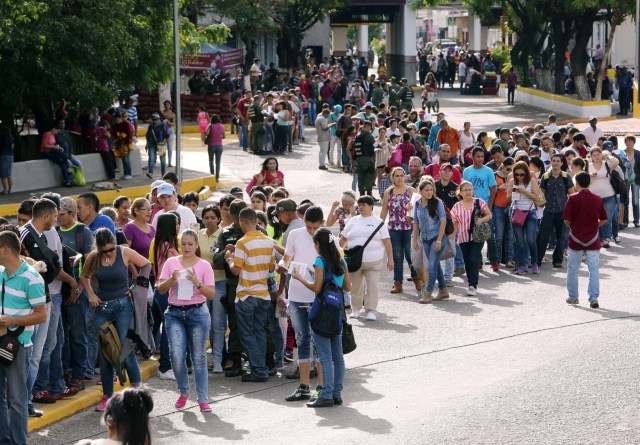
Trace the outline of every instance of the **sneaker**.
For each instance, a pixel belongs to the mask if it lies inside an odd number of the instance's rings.
[[[465,269],[463,268],[456,268],[454,272],[454,276],[458,277],[464,275],[465,273]]]
[[[207,412],[212,412],[212,408],[210,406],[207,402],[201,402],[200,404],[199,402],[200,411],[204,413]]]
[[[355,310],[357,311],[353,311],[350,315],[350,318],[356,319],[361,317],[362,315],[362,311],[360,310]]]
[[[132,179],[132,176],[130,175],[127,175],[123,176],[124,181],[125,180],[129,180]]]
[[[607,249],[610,248],[610,240],[608,239],[604,239],[602,243],[602,247],[607,248]]]
[[[189,396],[189,394],[185,394],[187,395],[180,395],[178,399],[175,404],[175,408],[177,409],[181,409],[184,408],[188,400]]]
[[[366,320],[371,321],[376,321],[377,319],[376,313],[373,311],[368,311],[366,314]]]
[[[616,244],[620,244],[621,242],[621,238],[618,236],[617,235],[614,239],[614,240]]]
[[[640,227],[640,222],[633,222],[634,227],[636,228]]]
[[[29,403],[28,408],[28,416],[31,417],[42,417],[44,414],[44,412],[40,410],[34,409],[36,408],[32,405],[34,404]]]
[[[511,269],[515,267],[515,263],[512,261],[507,261],[506,266],[506,267]]]
[[[599,304],[597,300],[590,302],[590,308],[594,309],[598,309],[599,308]]]
[[[153,179],[151,178],[153,177],[151,173],[147,172],[146,175],[149,179]]]
[[[290,363],[292,363],[294,360],[293,351],[288,349],[286,349],[284,353],[284,361]]]
[[[562,265],[562,263],[553,263],[553,268],[560,268],[564,267]]]
[[[477,291],[475,287],[473,286],[469,286],[466,293],[468,297],[469,296],[475,296],[477,295]]]
[[[328,170],[328,167],[324,165],[322,165],[318,167],[320,168],[318,169],[323,170]]]
[[[161,380],[171,380],[175,381],[176,379],[174,373],[172,369],[170,369],[164,372],[158,372],[158,378]]]
[[[71,378],[66,381],[68,387],[72,387],[76,388],[79,392],[85,389],[85,383],[83,379],[77,378]]]
[[[329,163],[330,168],[331,167],[335,167],[335,165],[331,160]]]
[[[213,373],[219,374],[224,372],[222,367],[221,363],[215,362],[213,365]]]
[[[275,365],[275,369],[278,371],[284,371],[285,367],[284,362],[281,358]]]
[[[69,398],[73,397],[78,394],[78,388],[74,387],[65,387],[65,388],[61,393],[54,396],[54,397],[65,398]]]
[[[104,394],[98,403],[95,408],[95,411],[103,412],[106,411],[107,404],[108,400],[109,402],[110,396],[105,395]]]
[[[35,403],[52,404],[56,402],[59,398],[51,395],[47,391],[43,391],[38,393],[33,396],[32,401]]]
[[[575,305],[579,304],[579,300],[577,299],[567,298],[566,301],[566,303],[571,305]]]
[[[533,265],[532,263],[532,274],[538,274],[540,273],[538,264],[534,263]]]
[[[491,263],[492,270],[495,272],[499,271],[500,267],[499,263]]]
[[[310,402],[314,403],[313,402],[320,398],[320,393],[323,388],[323,386],[321,385],[317,385],[310,398]]]
[[[446,280],[446,287],[453,287],[454,285],[452,280]]]
[[[526,270],[524,268],[520,267],[513,272],[513,274],[518,275],[524,275],[526,274]]]
[[[304,384],[300,384],[292,394],[285,398],[285,401],[289,402],[296,401],[305,400],[309,400],[311,396],[309,386]]]

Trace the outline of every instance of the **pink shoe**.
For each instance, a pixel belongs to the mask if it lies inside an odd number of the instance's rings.
[[[188,400],[189,395],[188,394],[186,395],[180,395],[180,396],[175,404],[175,408],[180,409],[184,408]]]
[[[103,412],[106,411],[107,404],[110,398],[110,396],[104,394],[98,403],[95,408],[95,411]]]
[[[212,412],[212,408],[210,406],[207,402],[202,402],[200,403],[199,404],[201,413],[202,412]]]
[[[538,264],[534,264],[536,263],[532,264],[532,274],[538,274],[540,273]]]

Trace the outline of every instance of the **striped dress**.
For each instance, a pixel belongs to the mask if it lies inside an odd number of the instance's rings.
[[[275,266],[275,253],[274,240],[258,231],[250,231],[245,234],[237,243],[235,247],[234,265],[241,269],[236,294],[236,301],[241,301],[250,296],[266,300],[270,300],[267,282],[270,267]]]
[[[4,307],[2,307],[2,300],[0,300],[0,313],[9,316],[26,316],[33,313],[33,308],[37,306],[44,305],[46,301],[44,281],[40,274],[22,259],[22,264],[12,276],[7,275],[6,269],[2,268],[0,276],[4,290]],[[25,346],[32,346],[31,339],[34,329],[34,325],[25,327],[22,334],[18,337],[21,344]],[[19,326],[11,325],[7,327],[13,331]]]

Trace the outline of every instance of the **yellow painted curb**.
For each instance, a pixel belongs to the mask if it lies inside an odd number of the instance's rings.
[[[190,125],[186,126],[182,126],[182,132],[183,134],[188,133],[199,133],[200,131],[198,126]],[[147,132],[147,128],[145,127],[141,127],[138,129],[137,136],[140,137],[145,137]],[[225,131],[230,131],[231,126],[229,125],[231,124],[224,124]]]
[[[534,89],[525,87],[520,87],[519,90],[526,93],[551,100],[557,101],[579,106],[591,106],[606,105],[610,105],[610,101],[582,101],[577,99],[571,98]]]
[[[199,198],[202,202],[203,201],[209,198],[212,194],[211,188],[209,186],[205,186],[199,193]]]
[[[28,431],[31,432],[49,425],[71,416],[77,412],[91,407],[99,401],[103,394],[101,385],[94,384],[90,382],[91,385],[74,397],[58,401],[54,404],[48,405],[37,405],[37,408],[44,410],[44,416],[37,418],[29,418],[28,425]],[[150,359],[140,363],[141,375],[144,382],[156,374],[160,363],[154,359]],[[118,382],[114,386],[115,392],[124,389]]]
[[[125,187],[118,190],[113,190],[95,191],[101,203],[110,203],[118,197],[123,195],[128,197],[133,200],[139,197],[145,197],[149,191],[150,185],[143,185],[141,186]],[[181,194],[192,191],[199,192],[202,187],[206,186],[213,190],[216,190],[216,183],[215,176],[208,175],[204,177],[188,179],[183,180],[180,189]],[[20,202],[5,204],[0,205],[0,215],[5,216],[15,216]],[[69,195],[77,200],[78,194]]]

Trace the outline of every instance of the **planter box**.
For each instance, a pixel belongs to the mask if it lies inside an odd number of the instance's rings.
[[[531,88],[517,87],[515,94],[515,100],[516,102],[540,108],[550,113],[564,114],[576,118],[587,118],[591,116],[602,118],[611,116],[611,103],[608,101],[581,101],[572,96],[558,95]],[[506,85],[502,84],[498,93],[499,97],[506,98],[507,94],[507,90]]]

